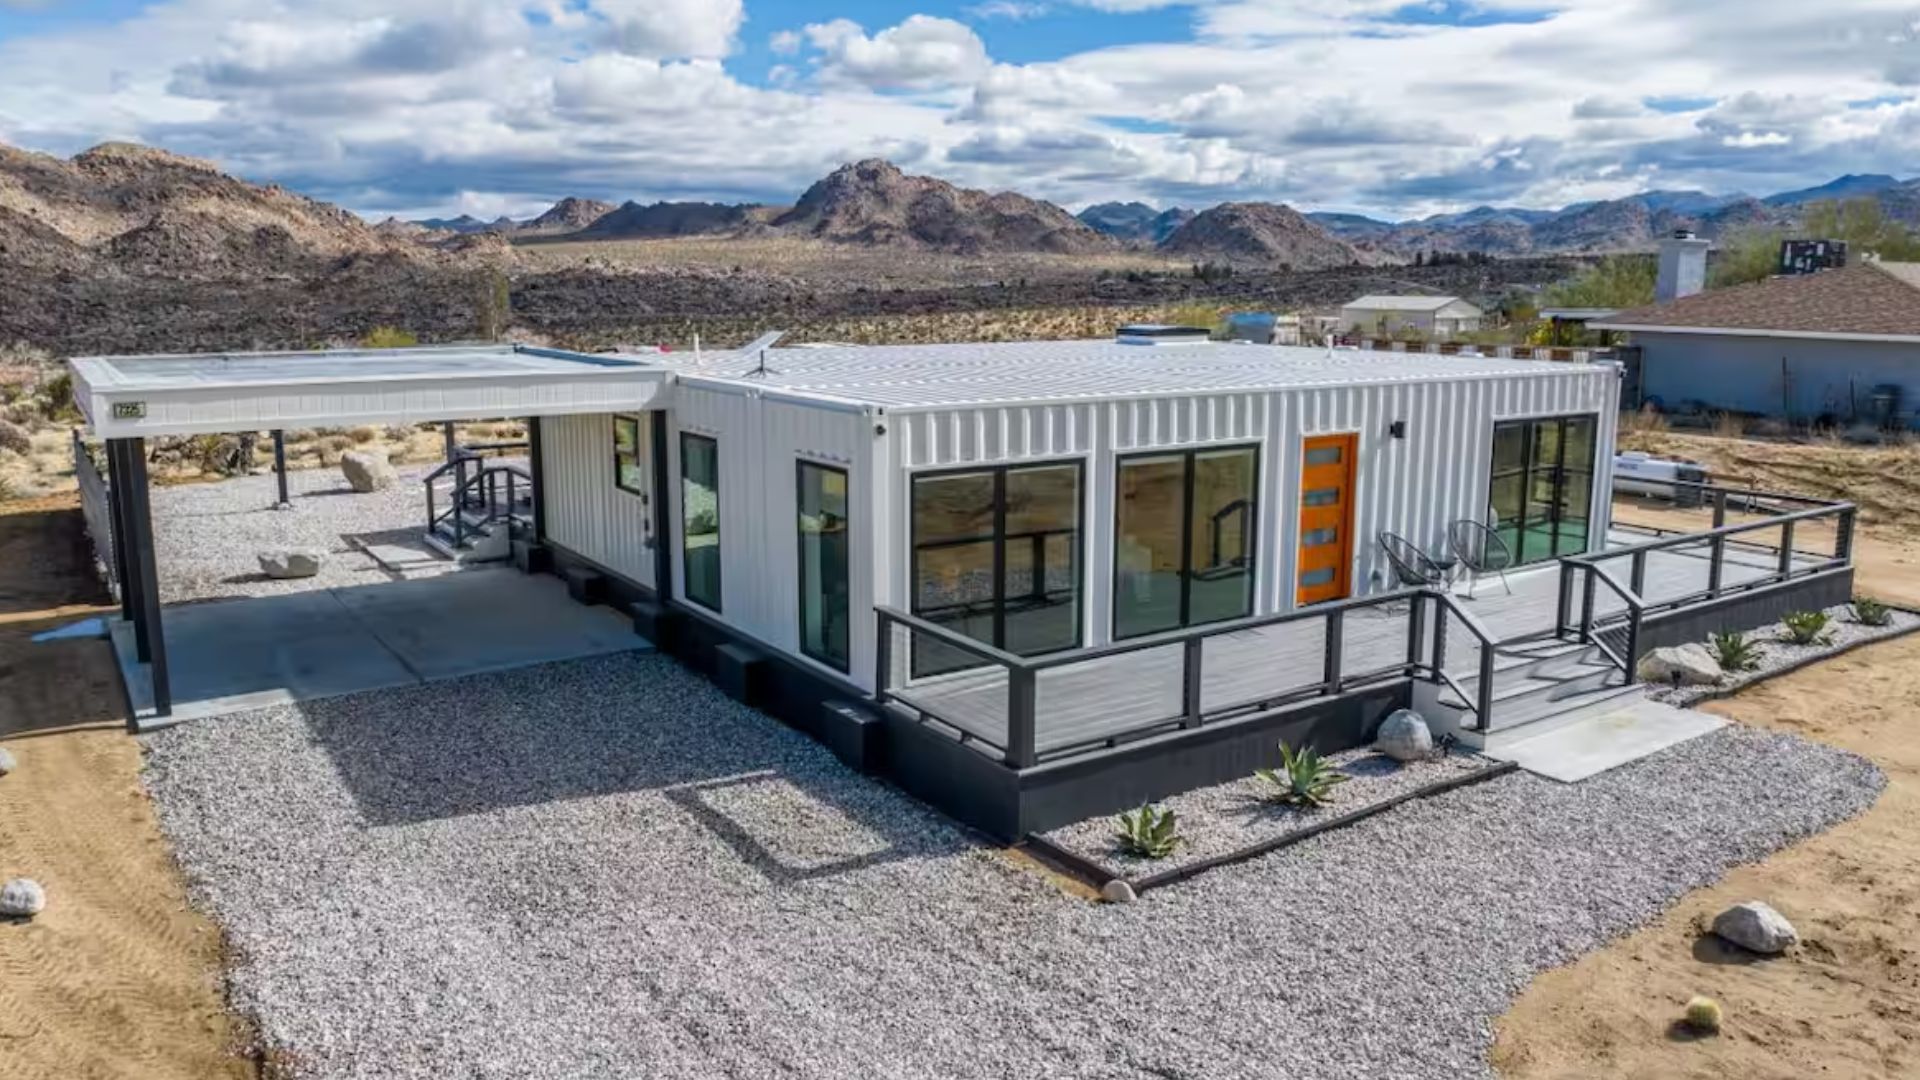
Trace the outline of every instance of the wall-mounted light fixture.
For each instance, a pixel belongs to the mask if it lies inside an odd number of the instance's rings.
[[[1402,439],[1406,438],[1407,424],[1405,420],[1395,420],[1390,423],[1389,430],[1390,437],[1396,439]]]

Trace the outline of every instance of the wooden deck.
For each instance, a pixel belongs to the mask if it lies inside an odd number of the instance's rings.
[[[1182,713],[1182,646],[1175,644],[1048,669],[1037,675],[1036,742],[1040,756],[1175,724]],[[1312,619],[1207,638],[1202,647],[1202,711],[1208,713],[1274,699],[1318,685],[1324,678],[1326,620]],[[922,680],[894,690],[891,696],[996,749],[1006,744],[1008,692],[1005,670],[993,667]],[[1459,585],[1455,598],[1502,643],[1551,634],[1558,609],[1559,566],[1550,563],[1509,574],[1510,595],[1497,578],[1482,579],[1472,600]],[[1343,623],[1342,670],[1346,678],[1403,664],[1408,656],[1410,614],[1406,605],[1350,611]],[[1694,549],[1654,552],[1649,555],[1642,596],[1653,605],[1703,591],[1708,587],[1710,559],[1705,543]],[[1730,587],[1764,578],[1778,568],[1774,551],[1729,546],[1723,568],[1723,584]],[[1446,669],[1460,679],[1477,673],[1479,643],[1464,626],[1449,623]],[[1602,616],[1624,611],[1625,603],[1603,586],[1597,592],[1597,609]],[[1618,530],[1609,538],[1616,547],[1646,538]],[[1607,567],[1625,583],[1629,564],[1622,558]],[[1809,567],[1823,561],[1818,555],[1795,555],[1798,565]]]

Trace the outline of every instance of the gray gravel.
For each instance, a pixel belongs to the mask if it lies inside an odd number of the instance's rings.
[[[1135,879],[1239,851],[1301,831],[1329,819],[1354,813],[1434,783],[1467,776],[1496,767],[1492,760],[1462,751],[1427,761],[1401,763],[1364,747],[1327,756],[1327,761],[1350,778],[1334,788],[1325,806],[1287,806],[1270,800],[1271,784],[1252,776],[1171,796],[1153,805],[1176,812],[1181,843],[1169,857],[1150,859],[1120,851],[1115,815],[1101,815],[1048,832],[1046,838],[1120,877]]]
[[[1813,645],[1796,645],[1787,640],[1779,623],[1774,623],[1748,632],[1747,637],[1759,645],[1759,664],[1752,670],[1728,674],[1720,686],[1673,687],[1652,690],[1649,695],[1656,700],[1679,707],[1687,707],[1709,698],[1720,697],[1752,683],[1850,647],[1911,633],[1920,628],[1920,615],[1903,609],[1891,609],[1889,624],[1877,628],[1854,621],[1850,604],[1826,609],[1832,620],[1825,643]]]
[[[434,465],[398,466],[399,480],[387,490],[355,494],[337,467],[289,472],[290,510],[276,510],[277,484],[271,473],[212,482],[154,488],[152,495],[157,563],[161,570],[163,600],[168,603],[237,596],[264,595],[382,582],[391,579],[355,542],[415,542],[425,528],[425,497],[421,480]],[[261,551],[287,548],[316,549],[330,553],[317,577],[275,581],[264,576],[255,556]]]
[[[1483,1075],[1491,1022],[1529,978],[1647,920],[1685,891],[1864,809],[1885,781],[1868,761],[1793,738],[1731,727],[1575,786],[1514,774],[1443,795],[1119,906],[1087,904],[894,790],[848,771],[806,738],[737,705],[665,657],[630,654],[235,715],[148,736],[150,789],[199,899],[231,934],[234,998],[305,1077],[990,1077],[1427,1078]]]

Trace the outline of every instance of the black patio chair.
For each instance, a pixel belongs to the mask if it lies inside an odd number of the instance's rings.
[[[1448,530],[1449,547],[1468,575],[1468,597],[1472,598],[1479,578],[1492,573],[1499,577],[1508,595],[1513,595],[1506,571],[1513,566],[1513,556],[1510,548],[1494,529],[1476,520],[1462,519],[1451,524]]]
[[[1449,568],[1428,555],[1415,544],[1392,532],[1381,531],[1377,538],[1394,572],[1397,584],[1401,587],[1444,587],[1448,584]]]

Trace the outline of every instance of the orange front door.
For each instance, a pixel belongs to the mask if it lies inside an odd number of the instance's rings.
[[[1296,574],[1297,604],[1304,605],[1346,598],[1350,593],[1352,556],[1353,494],[1357,437],[1352,434],[1311,437],[1303,441],[1301,499],[1299,518],[1299,554]]]

